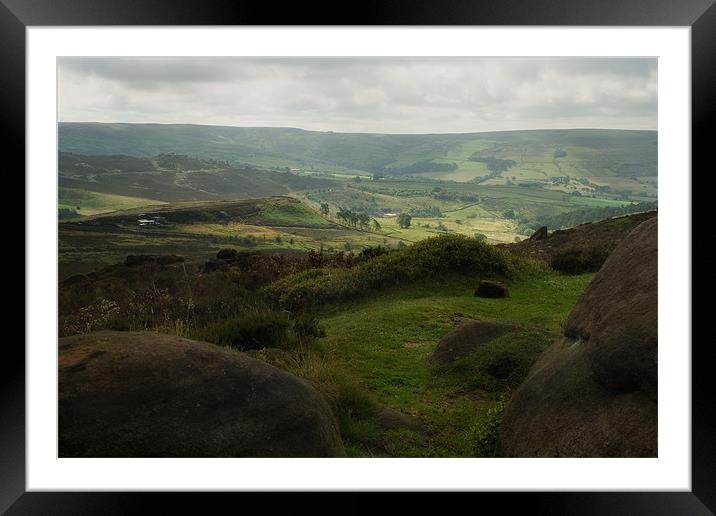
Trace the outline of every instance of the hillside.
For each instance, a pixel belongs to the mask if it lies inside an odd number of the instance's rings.
[[[588,129],[516,131],[455,134],[376,134],[320,132],[289,128],[264,128],[158,124],[59,123],[58,127],[59,151],[91,155],[125,154],[145,158],[168,152],[182,153],[197,157],[270,168],[291,168],[314,171],[349,173],[378,173],[419,176],[465,181],[498,176],[526,180],[542,180],[546,178],[567,176],[587,178],[595,184],[609,183],[602,178],[649,178],[657,175],[657,133],[653,131],[602,130]]]
[[[196,159],[183,154],[173,154],[165,153],[143,158],[126,155],[83,155],[60,152],[58,162],[60,204],[68,206],[79,204],[77,197],[87,196],[86,191],[131,199],[107,199],[105,204],[97,206],[97,196],[93,198],[95,211],[104,208],[121,209],[126,207],[189,200],[212,200],[263,197],[286,194],[292,191],[330,186],[334,182],[324,178],[303,177],[287,172],[261,170],[248,166],[233,166],[225,162],[208,159]]]
[[[220,248],[230,248],[249,252],[272,253],[295,253],[313,250],[359,250],[372,246],[396,247],[402,239],[388,234],[375,233],[345,226],[323,217],[304,203],[290,197],[271,197],[265,198],[225,201],[190,201],[128,209],[59,222],[59,276],[63,279],[73,274],[91,272],[123,261],[127,255],[142,254],[175,254],[183,256],[190,262],[200,264],[214,256]]]

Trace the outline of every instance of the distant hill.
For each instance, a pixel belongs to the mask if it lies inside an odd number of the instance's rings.
[[[328,179],[301,176],[288,172],[260,170],[247,165],[234,165],[216,160],[195,158],[182,154],[164,153],[149,157],[138,157],[126,155],[84,155],[60,152],[58,161],[60,204],[74,205],[78,193],[89,191],[140,200],[144,202],[134,202],[135,206],[158,203],[152,201],[213,200],[264,197],[287,194],[292,191],[325,187],[334,184]],[[112,206],[116,209],[131,206],[125,202],[125,206],[118,206],[116,202]]]
[[[381,134],[318,132],[291,128],[253,128],[197,125],[93,123],[59,123],[58,130],[60,151],[88,155],[107,155],[122,154],[146,159],[164,153],[179,153],[198,158],[277,169],[291,168],[348,173],[360,172],[418,176],[464,181],[501,176],[525,180],[564,176],[592,178],[609,177],[652,177],[657,175],[657,133],[652,131],[601,130],[593,129],[541,130],[454,134]]]

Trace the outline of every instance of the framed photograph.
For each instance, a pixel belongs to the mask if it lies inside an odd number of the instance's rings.
[[[312,17],[312,6],[276,11],[254,4],[156,2],[142,7],[113,2],[0,0],[3,119],[8,147],[25,171],[26,340],[4,361],[1,508],[10,514],[132,512],[143,505],[139,492],[361,491],[525,492],[533,511],[554,513],[709,514],[716,508],[712,407],[707,390],[706,353],[691,337],[692,167],[705,168],[706,128],[713,123],[715,9],[710,1],[688,0],[675,11],[666,3],[456,2],[448,9],[426,4],[365,5],[352,21]]]

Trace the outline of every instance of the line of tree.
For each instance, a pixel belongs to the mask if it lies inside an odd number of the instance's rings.
[[[439,207],[435,206],[428,205],[417,208],[415,207],[411,207],[408,212],[409,215],[417,217],[432,217],[439,218],[443,217],[443,213]]]
[[[366,230],[372,226],[376,230],[380,230],[380,224],[365,213],[357,213],[351,210],[340,207],[335,216],[344,223],[355,228],[358,228],[362,230]]]

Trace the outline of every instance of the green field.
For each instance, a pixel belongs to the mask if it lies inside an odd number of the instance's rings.
[[[526,238],[524,222],[584,208],[624,206],[628,201],[604,197],[577,196],[559,190],[511,185],[490,186],[472,183],[448,183],[413,179],[393,180],[384,179],[379,181],[345,182],[343,186],[305,192],[300,198],[316,209],[323,203],[329,204],[332,215],[341,207],[369,214],[379,223],[384,233],[412,242],[446,232],[452,232],[473,236],[477,233],[483,233],[492,242],[513,242],[515,237]],[[426,207],[434,207],[440,210],[442,217],[414,215],[410,229],[399,228],[395,213],[410,212]],[[440,189],[439,194],[434,193],[436,188]],[[505,212],[512,212],[508,218]]]
[[[355,422],[347,441],[349,455],[361,457],[384,455],[406,457],[456,457],[475,456],[476,429],[487,411],[498,403],[500,392],[480,390],[465,390],[465,385],[449,379],[436,377],[431,371],[428,360],[440,338],[455,326],[454,317],[480,318],[518,323],[548,330],[547,340],[556,338],[561,325],[582,291],[591,279],[591,275],[569,276],[550,274],[544,277],[516,282],[510,285],[510,299],[486,299],[473,297],[474,284],[464,278],[450,278],[393,289],[376,295],[367,300],[336,307],[320,318],[327,334],[320,344],[343,372],[369,391],[380,404],[414,416],[425,423],[422,430],[385,430],[369,419]]]

